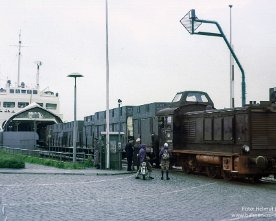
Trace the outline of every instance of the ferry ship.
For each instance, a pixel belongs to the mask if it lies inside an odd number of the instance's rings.
[[[62,118],[62,116],[60,113],[59,94],[52,91],[47,88],[40,90],[39,81],[39,69],[42,64],[41,61],[36,62],[37,67],[36,82],[36,87],[29,87],[23,82],[19,83],[20,81],[20,64],[21,48],[22,44],[21,39],[21,34],[19,34],[19,44],[17,45],[19,50],[18,57],[18,76],[17,83],[12,83],[11,80],[7,80],[5,87],[0,87],[0,128],[2,128],[4,122],[16,113],[24,108],[34,102],[38,104],[42,107],[52,112]]]

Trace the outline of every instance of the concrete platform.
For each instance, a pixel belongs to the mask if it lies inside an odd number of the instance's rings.
[[[115,175],[130,174],[135,172],[125,170],[127,168],[123,166],[123,170],[113,170],[107,169],[105,170],[93,168],[81,169],[72,170],[70,169],[61,169],[42,165],[26,163],[26,167],[22,169],[6,169],[0,168],[0,174],[23,174],[21,173],[28,174],[46,174],[67,175]]]

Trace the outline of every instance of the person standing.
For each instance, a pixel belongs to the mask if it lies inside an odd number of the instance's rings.
[[[170,180],[169,176],[168,175],[169,171],[170,159],[170,154],[168,148],[168,143],[164,143],[164,145],[159,154],[159,157],[161,161],[161,180],[165,179],[164,178],[164,171],[166,171],[166,179],[169,180]]]
[[[137,137],[136,142],[134,146],[134,150],[133,155],[134,155],[133,160],[133,166],[136,166],[136,169],[138,172],[139,168],[138,156],[140,148],[140,143],[141,141],[139,137],[138,139]]]
[[[160,168],[159,151],[160,153],[159,147],[159,143],[158,134],[157,136],[154,132],[151,136],[152,141],[153,153],[154,156],[153,161],[155,163],[155,167],[158,168]]]
[[[130,141],[126,144],[125,148],[127,160],[127,171],[132,171],[132,170],[131,166],[132,168],[133,153],[133,140],[128,140]]]

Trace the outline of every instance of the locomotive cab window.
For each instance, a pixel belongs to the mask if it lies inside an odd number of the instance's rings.
[[[186,96],[186,101],[193,102],[208,102],[208,100],[206,96],[207,95],[205,95],[201,93],[188,93],[187,98]]]
[[[181,99],[182,95],[183,94],[179,93],[177,94],[176,94],[172,102],[179,102]]]
[[[166,116],[166,125],[167,127],[171,127],[172,123],[172,116],[168,116],[167,118]]]
[[[158,124],[160,128],[164,128],[165,124],[164,122],[165,118],[166,117],[159,117],[158,120]]]
[[[167,116],[165,117],[159,117],[158,122],[160,128],[171,128],[172,126],[172,116]]]

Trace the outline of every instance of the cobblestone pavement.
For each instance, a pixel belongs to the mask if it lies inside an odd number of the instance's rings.
[[[160,171],[156,170],[153,172],[154,180],[136,180],[133,174],[119,174],[114,176],[90,174],[89,176],[79,175],[43,174],[0,174],[0,207],[5,209],[6,216],[8,221],[40,221],[49,220],[53,221],[82,220],[212,220],[216,221],[223,220],[243,220],[250,217],[250,220],[276,220],[276,202],[275,198],[276,184],[268,183],[253,184],[241,182],[227,182],[223,180],[210,179],[204,176],[194,175],[187,175],[175,172],[171,174],[171,180],[160,180]]]

